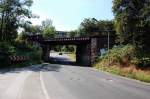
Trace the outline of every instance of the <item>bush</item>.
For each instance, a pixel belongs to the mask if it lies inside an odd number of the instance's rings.
[[[113,48],[103,56],[98,59],[98,62],[101,62],[102,65],[113,65],[128,66],[133,65],[144,68],[150,66],[150,54],[144,52],[144,51],[136,49],[133,45],[120,45],[122,46],[115,47]]]
[[[11,47],[9,43],[3,42],[1,42],[0,45],[0,68],[8,67],[10,64],[10,58],[9,57],[12,53],[13,47]]]
[[[22,55],[27,57],[31,60],[28,61],[31,63],[37,63],[41,62],[42,58],[41,60],[42,54],[42,49],[39,47],[40,46],[35,43],[26,41],[27,40],[21,39],[24,38],[20,36],[20,38],[18,38],[14,44],[15,48],[16,46],[17,51],[18,52],[14,54],[21,56],[19,55]]]
[[[2,68],[10,66],[10,59],[8,55],[4,53],[0,53],[0,68]]]
[[[102,63],[116,64],[128,64],[130,62],[132,62],[130,61],[134,58],[135,52],[135,48],[131,45],[124,45],[126,46],[123,45],[121,46],[115,47],[113,48],[102,57],[101,56],[100,61],[104,62]]]
[[[23,56],[27,58],[29,60],[20,63],[14,64],[13,63],[12,67],[20,67],[29,66],[34,64],[38,64],[41,63],[42,59],[41,56],[42,58],[42,51],[40,47],[38,45],[34,44],[29,44],[28,42],[28,45],[22,45],[20,49],[20,45],[19,48],[17,45],[16,49],[16,53],[13,55],[19,56]]]
[[[34,64],[39,63],[43,60],[41,59],[42,57],[42,50],[37,44],[28,42],[24,40],[18,40],[18,41],[11,43],[11,44],[7,42],[0,42],[0,68],[2,68],[10,66],[15,65],[19,67],[23,65],[30,64]],[[13,64],[11,64],[10,56],[24,56],[29,59],[29,60],[23,63]]]
[[[115,47],[110,50],[110,52],[108,52],[102,57],[101,57],[95,65],[96,68],[100,70],[101,70],[115,74],[131,78],[147,82],[150,82],[150,69],[146,67],[150,65],[147,64],[150,64],[150,54],[146,53],[146,55],[145,56],[145,52],[137,49],[135,49],[135,47],[131,45],[123,45],[121,46]]]
[[[30,52],[29,57],[33,63],[40,63],[42,60],[42,49],[37,45],[33,45],[32,47],[32,51]]]

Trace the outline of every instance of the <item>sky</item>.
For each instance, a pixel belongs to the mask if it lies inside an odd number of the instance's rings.
[[[31,6],[32,13],[39,16],[41,18],[37,19],[33,19],[30,21],[34,24],[32,25],[40,25],[42,21],[46,19],[51,19],[53,22],[54,27],[55,25],[56,30],[63,31],[69,31],[77,29],[84,18],[95,18],[98,20],[110,20],[114,18],[113,16],[112,9],[112,0],[33,0],[34,2],[32,8]]]

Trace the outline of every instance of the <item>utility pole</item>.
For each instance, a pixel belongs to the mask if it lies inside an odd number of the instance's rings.
[[[109,57],[110,45],[110,35],[109,31],[107,32],[108,36],[108,55]],[[110,64],[110,60],[108,56],[108,67]]]
[[[108,31],[108,51],[109,53],[110,45],[110,33]]]

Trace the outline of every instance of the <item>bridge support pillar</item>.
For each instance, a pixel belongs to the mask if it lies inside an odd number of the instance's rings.
[[[49,61],[50,51],[50,46],[48,45],[44,45],[42,46],[43,52],[43,53],[42,57],[45,62],[48,62]]]
[[[76,63],[79,65],[89,66],[90,64],[90,54],[88,48],[89,50],[90,46],[89,44],[84,44],[86,45],[77,45],[76,54],[76,60],[77,58]]]
[[[90,60],[92,66],[94,63],[95,63],[98,56],[97,42],[97,38],[91,38],[91,45],[90,49],[91,47],[90,52],[91,50],[90,56]]]

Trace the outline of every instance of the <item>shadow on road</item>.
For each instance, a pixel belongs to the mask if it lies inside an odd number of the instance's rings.
[[[0,70],[0,74],[14,73],[19,73],[23,71],[27,71],[38,72],[42,71],[43,72],[53,71],[54,72],[59,72],[59,70],[63,67],[60,65],[54,64],[42,63],[44,64],[29,66],[30,67],[18,68],[9,68]]]
[[[67,65],[71,65],[76,66],[78,64],[76,62],[70,61],[56,61],[50,60],[48,61],[52,64],[54,64]]]
[[[54,58],[50,57],[48,62],[51,64],[55,64],[66,65],[76,66],[83,67],[90,67],[90,65],[88,65],[88,66],[82,63],[80,64],[75,61],[69,60],[70,59],[60,58],[56,58],[52,57]]]
[[[55,52],[57,53],[51,53],[48,61],[49,63],[54,64],[67,65],[78,66],[78,65],[82,66],[82,64],[78,64],[76,61],[72,60],[68,54],[65,54],[59,55],[59,53]]]

